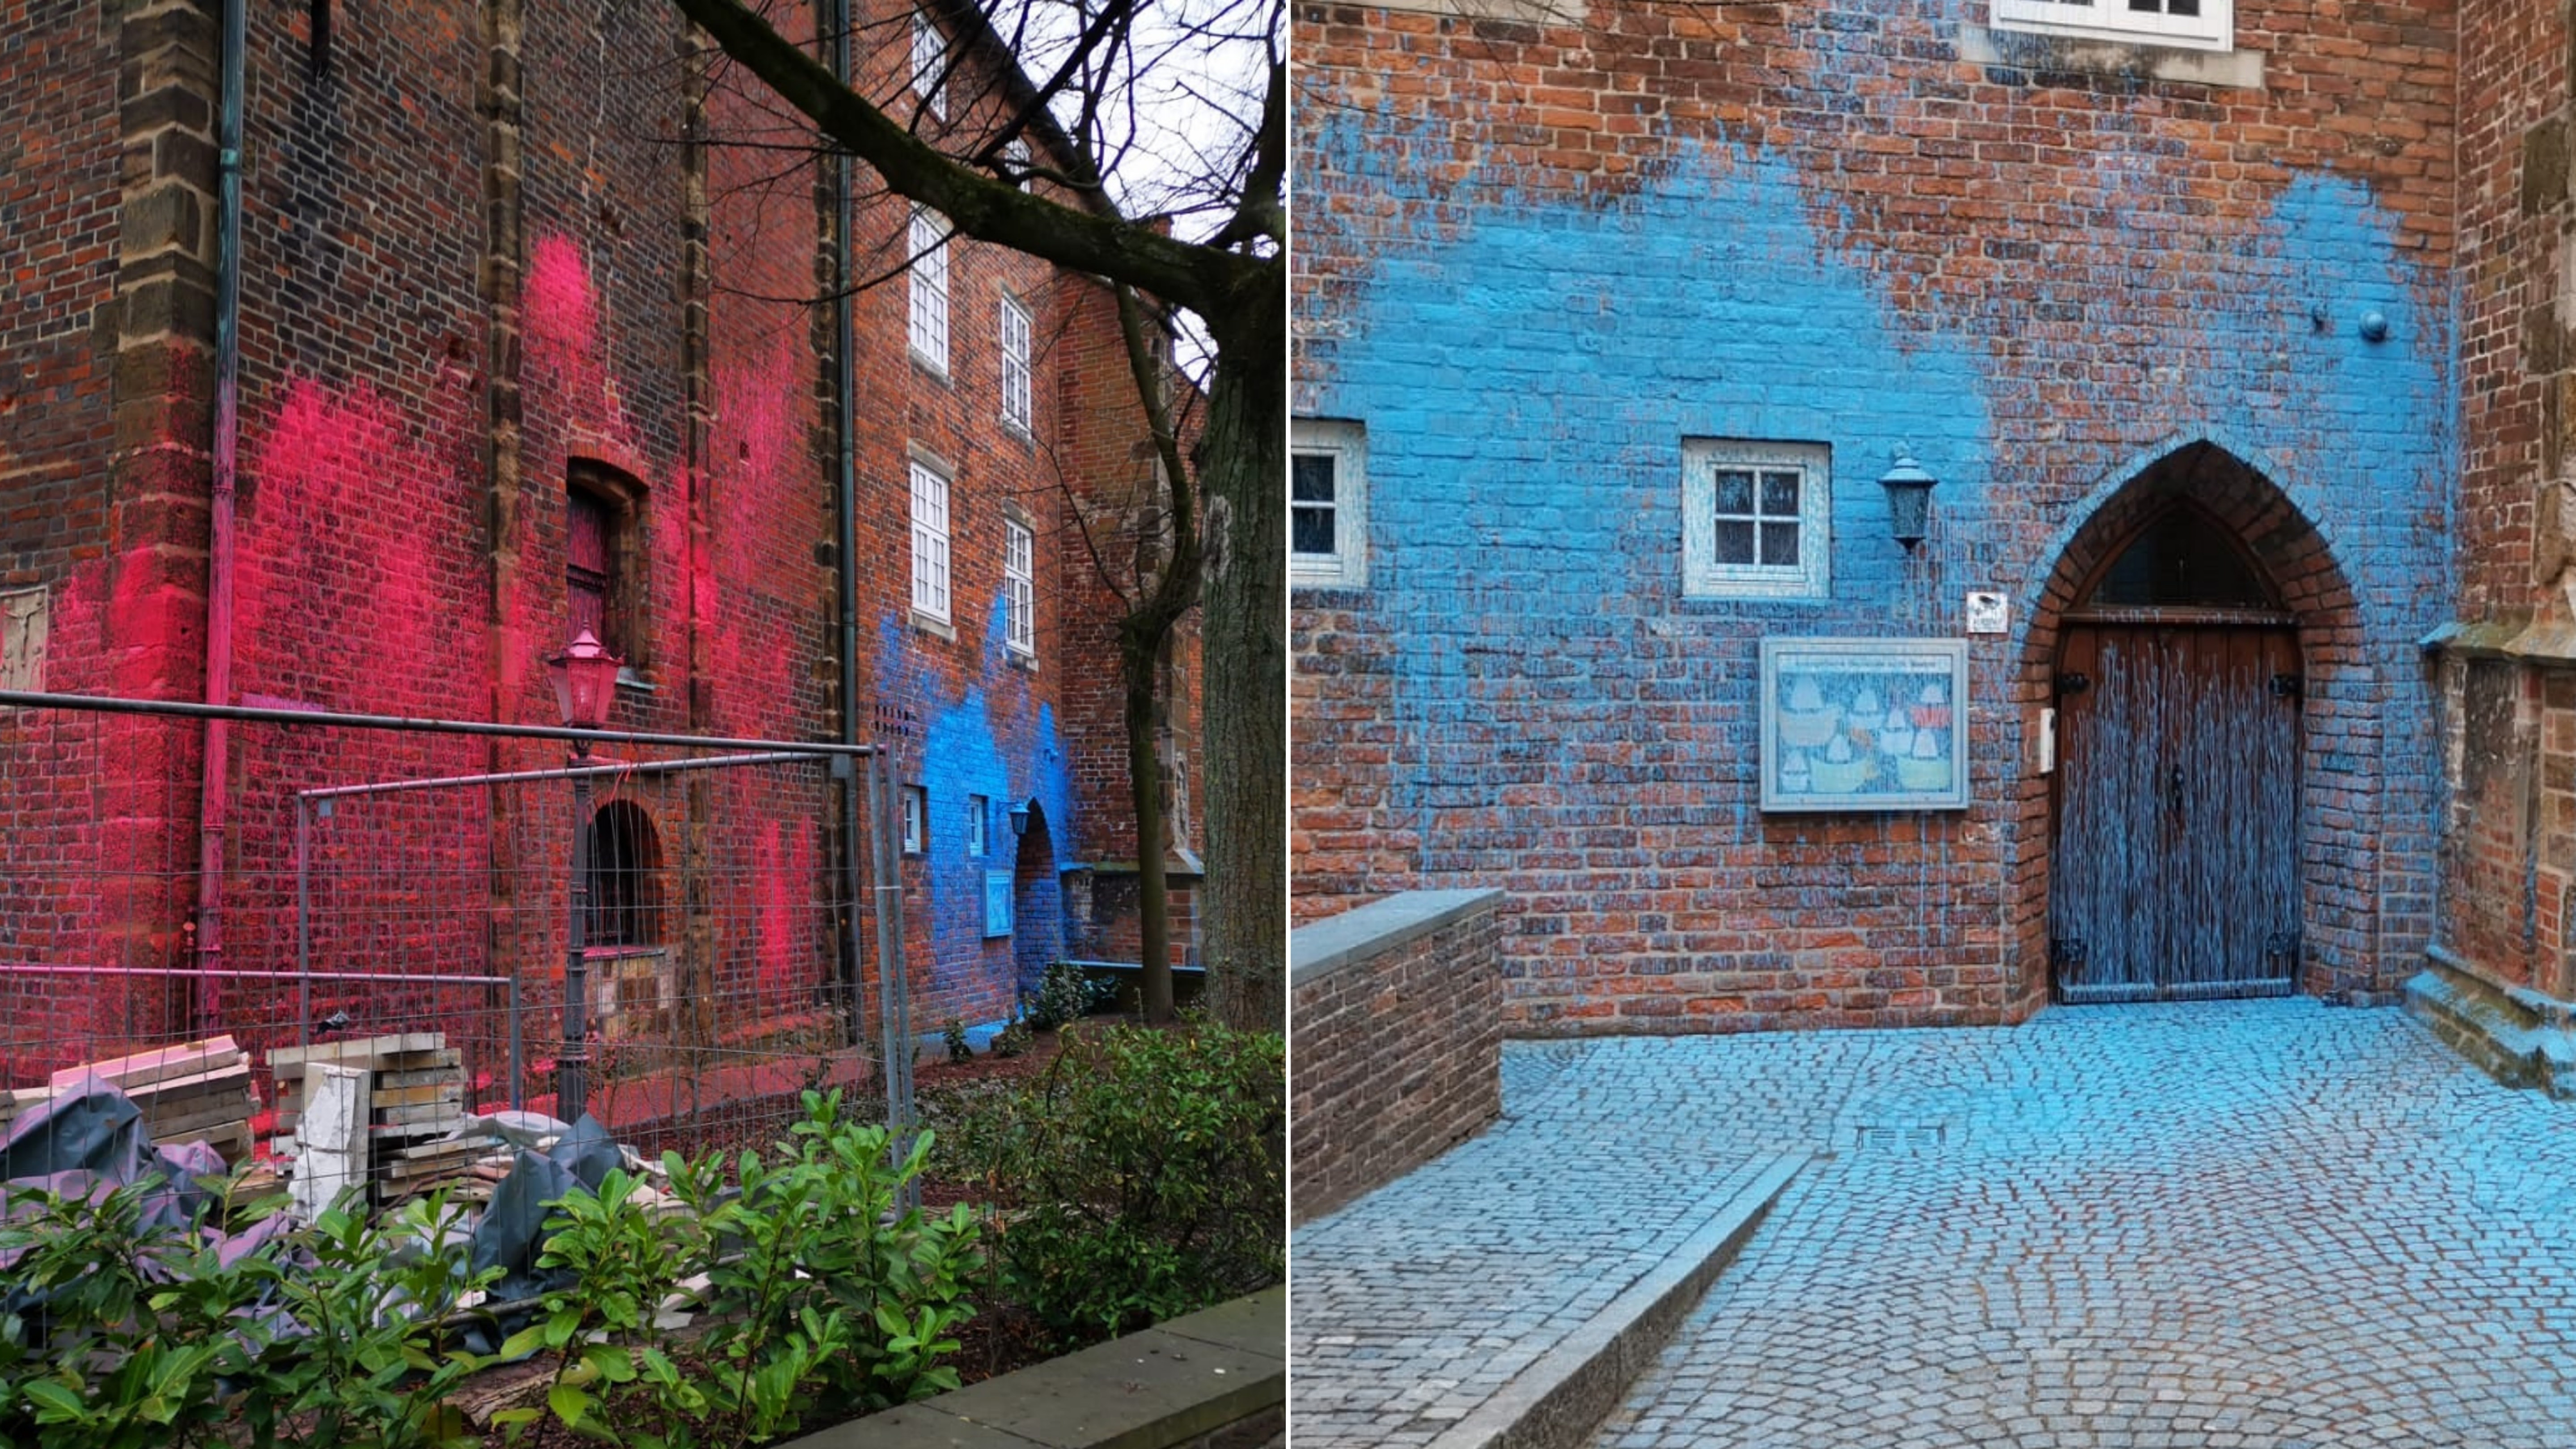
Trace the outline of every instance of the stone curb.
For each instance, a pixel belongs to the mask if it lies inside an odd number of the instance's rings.
[[[1304,986],[1352,962],[1368,960],[1462,920],[1480,910],[1494,908],[1505,898],[1499,889],[1412,890],[1295,928],[1290,937],[1290,987]]]
[[[1286,1291],[1283,1285],[927,1400],[854,1420],[782,1443],[782,1449],[1171,1449],[1186,1445],[1231,1443],[1229,1429],[1260,1419],[1249,1438],[1268,1439],[1284,1410],[1286,1381]]]
[[[1758,1226],[1773,1201],[1810,1158],[1806,1153],[1778,1154],[1688,1239],[1594,1316],[1431,1443],[1427,1449],[1568,1449],[1581,1443],[1614,1407]]]

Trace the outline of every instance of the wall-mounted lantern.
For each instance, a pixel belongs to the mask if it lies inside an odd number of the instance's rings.
[[[1008,814],[1014,837],[1024,836],[1030,822],[1032,812],[1030,802],[1025,800],[1012,806]]]
[[[1939,481],[1920,466],[1906,446],[1899,445],[1893,466],[1878,480],[1888,495],[1892,537],[1910,551],[1927,536],[1929,495]]]

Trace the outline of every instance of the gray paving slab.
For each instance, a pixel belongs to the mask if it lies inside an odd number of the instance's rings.
[[[1597,1449],[2045,1446],[2576,1446],[2576,1108],[2491,1084],[2395,1010],[2350,1010],[2299,1000],[2051,1009],[2022,1029],[1652,1041],[1514,1062],[1524,1092],[1543,1073],[1546,1100],[1583,1102],[1593,1122],[1669,1113],[1704,1122],[1709,1140],[1810,1135],[1834,1155],[1802,1172],[1658,1360],[1594,1436]],[[1629,1112],[1611,1102],[1629,1092],[1652,1104]]]

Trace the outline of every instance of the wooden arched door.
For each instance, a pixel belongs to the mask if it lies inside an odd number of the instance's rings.
[[[2303,681],[2295,620],[2227,529],[2189,504],[2178,504],[2149,521],[2088,585],[2064,621],[2055,691],[2058,760],[2050,906],[2050,956],[2057,999],[2084,1002],[2285,994],[2295,989],[2299,952],[2299,762]]]

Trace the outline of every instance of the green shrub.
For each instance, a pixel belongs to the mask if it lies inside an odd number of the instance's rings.
[[[887,1129],[842,1120],[839,1094],[807,1091],[805,1113],[771,1163],[746,1150],[736,1161],[663,1159],[680,1212],[655,1212],[625,1173],[612,1171],[597,1193],[577,1192],[561,1201],[541,1263],[578,1273],[574,1286],[546,1295],[544,1319],[514,1337],[503,1353],[548,1352],[556,1363],[545,1406],[498,1415],[515,1433],[549,1414],[583,1436],[659,1449],[756,1443],[795,1430],[807,1415],[865,1412],[955,1388],[957,1373],[937,1361],[960,1347],[952,1332],[972,1313],[965,1298],[984,1268],[974,1215],[962,1205],[935,1219],[894,1205],[932,1150],[925,1134],[899,1163],[890,1162]],[[702,1276],[704,1284],[678,1295],[706,1327],[686,1367],[667,1356],[653,1320],[677,1282]]]
[[[961,1018],[951,1017],[943,1029],[943,1039],[948,1058],[953,1063],[971,1060],[973,1054],[965,1025]]]
[[[1061,959],[1047,966],[1036,995],[1027,1006],[1026,1019],[1032,1031],[1049,1031],[1115,1005],[1117,999],[1115,982],[1093,983],[1080,965]]]
[[[1117,1026],[1075,1035],[1044,1072],[967,1121],[961,1153],[1001,1212],[992,1245],[1008,1292],[1065,1340],[1095,1339],[1184,1313],[1278,1281],[1284,1266],[1284,1047],[1277,1034],[1243,1032],[1195,1018],[1178,1030]]]
[[[403,1449],[461,1442],[465,1425],[443,1402],[448,1390],[481,1360],[437,1351],[443,1315],[467,1287],[465,1248],[425,1229],[444,1208],[435,1198],[385,1226],[333,1211],[309,1226],[256,1243],[229,1261],[191,1226],[143,1226],[140,1208],[160,1183],[149,1179],[90,1198],[12,1191],[0,1251],[23,1250],[11,1282],[43,1298],[30,1312],[0,1316],[0,1442],[96,1449],[225,1443]],[[240,1180],[210,1180],[209,1222],[232,1217]],[[275,1199],[248,1214],[274,1211]]]

